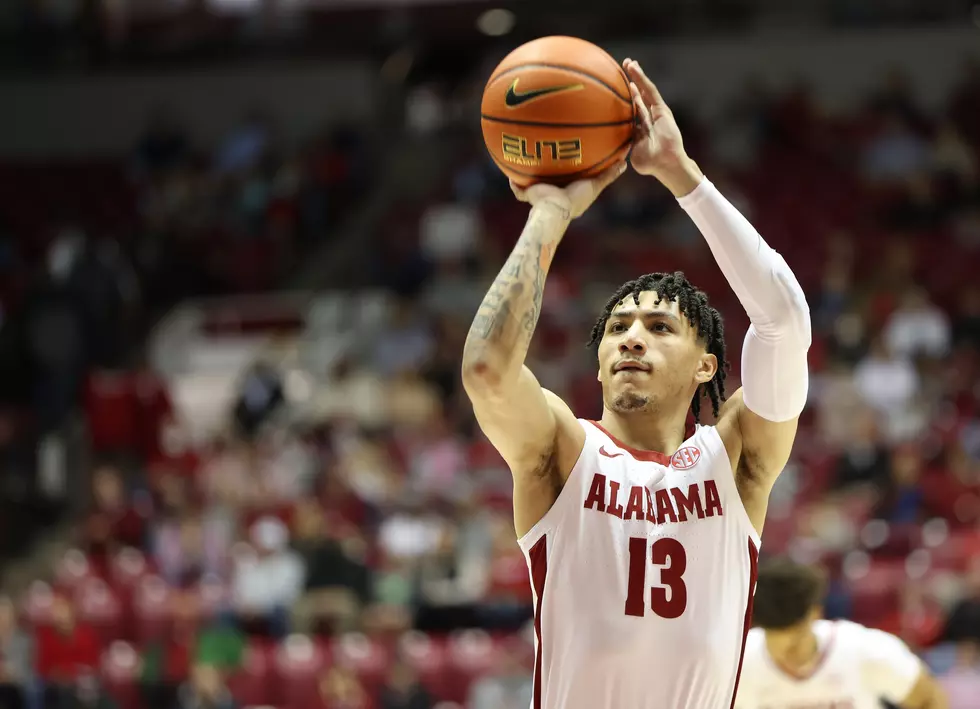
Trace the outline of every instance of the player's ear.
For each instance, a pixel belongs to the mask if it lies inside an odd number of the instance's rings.
[[[715,355],[708,353],[703,353],[699,358],[697,368],[695,374],[695,379],[698,384],[704,384],[710,381],[714,376],[718,368],[718,361]]]

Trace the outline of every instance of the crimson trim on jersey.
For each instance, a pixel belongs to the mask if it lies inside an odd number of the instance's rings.
[[[618,447],[630,454],[634,459],[647,462],[654,462],[669,468],[671,457],[661,452],[644,450],[639,449],[628,446],[610,433],[599,423],[592,420],[588,421],[602,432]]]
[[[734,709],[744,658],[745,648],[751,625],[755,589],[757,580],[759,551],[752,539],[748,538],[748,552],[750,564],[750,576],[745,614],[743,624],[743,635],[737,671],[730,705],[730,709]]]
[[[544,591],[547,572],[547,535],[545,535],[533,545],[528,554],[531,565],[531,579],[536,598],[536,603],[534,613],[534,630],[536,638],[536,650],[533,680],[533,709],[541,709],[542,703],[541,699],[542,695],[541,681],[542,673],[542,644],[541,615]]]
[[[828,657],[836,636],[837,626],[835,622],[831,628],[831,632],[825,645],[816,660],[807,672],[797,672],[786,666],[781,663],[769,654],[768,650],[764,647],[763,651],[775,669],[779,672],[785,675],[790,679],[798,682],[802,682],[807,680],[814,676],[822,667]]]

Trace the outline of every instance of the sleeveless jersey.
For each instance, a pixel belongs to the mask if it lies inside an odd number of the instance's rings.
[[[815,622],[813,629],[818,639],[820,654],[812,669],[805,675],[794,674],[778,665],[766,650],[764,630],[756,628],[750,632],[746,647],[742,678],[736,704],[737,709],[880,709],[882,698],[899,705],[909,694],[919,677],[923,666],[914,653],[897,637],[879,630],[873,630],[852,622],[823,620]]]
[[[536,651],[532,709],[732,709],[750,620],[760,541],[742,505],[724,444],[714,427],[700,425],[672,456],[633,449],[612,437],[595,422],[580,420],[586,434],[585,446],[554,505],[519,542],[527,558],[534,594]]]

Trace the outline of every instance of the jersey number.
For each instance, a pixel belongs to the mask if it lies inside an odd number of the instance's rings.
[[[671,619],[681,616],[687,606],[687,590],[683,578],[687,562],[685,549],[680,542],[672,538],[659,538],[650,546],[652,563],[660,567],[660,586],[650,587],[650,604],[654,613],[662,618]],[[642,537],[631,537],[629,541],[629,570],[627,596],[625,604],[625,615],[643,617],[645,613],[644,593],[646,588],[647,550],[648,546],[647,539]]]

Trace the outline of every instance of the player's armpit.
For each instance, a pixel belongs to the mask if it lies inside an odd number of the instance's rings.
[[[566,404],[556,395],[542,388],[530,370],[524,365],[515,382],[503,388],[483,389],[471,385],[466,389],[473,405],[476,418],[483,432],[508,464],[514,478],[514,510],[516,530],[519,536],[527,532],[552,506],[584,445],[585,433]]]
[[[944,692],[938,683],[924,665],[918,679],[906,698],[897,704],[903,709],[948,709],[949,705]]]

